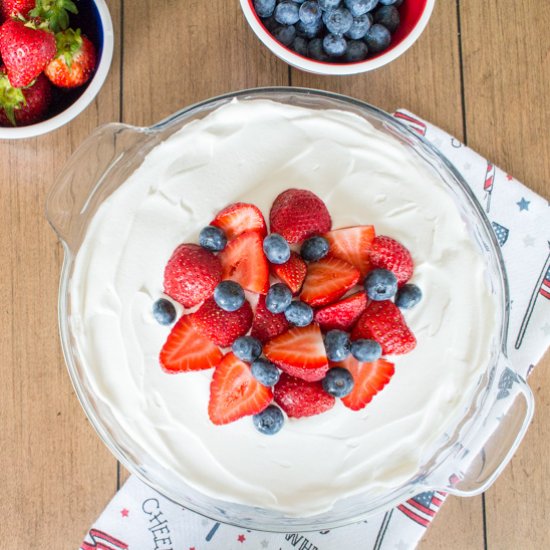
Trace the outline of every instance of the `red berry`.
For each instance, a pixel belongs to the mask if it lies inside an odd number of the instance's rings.
[[[331,255],[346,261],[359,269],[362,277],[370,270],[369,252],[375,236],[374,226],[358,226],[335,230],[328,233],[325,236],[329,242]]]
[[[37,0],[0,0],[0,11],[2,16],[6,19],[12,18],[16,18],[20,16],[26,19],[28,17],[29,13],[35,6]]]
[[[274,274],[284,283],[289,287],[293,295],[296,295],[301,289],[307,273],[307,264],[298,253],[292,251],[290,258],[286,263],[277,265],[276,263],[271,265]]]
[[[274,314],[267,309],[265,303],[265,296],[260,295],[256,309],[254,319],[252,326],[251,335],[259,340],[263,343],[285,332],[290,326],[283,312],[281,313]]]
[[[365,292],[361,291],[332,304],[322,307],[316,311],[314,319],[324,331],[335,329],[350,331],[357,320],[364,311],[367,305],[367,300]]]
[[[221,228],[225,233],[228,240],[232,239],[247,231],[255,231],[259,232],[262,238],[266,236],[267,232],[266,224],[263,216],[261,212],[255,205],[238,202],[227,207],[220,211],[211,223],[211,225]]]
[[[397,279],[399,287],[403,285],[412,277],[414,265],[410,252],[399,242],[387,236],[377,236],[372,243],[370,253],[370,261],[373,268],[383,268],[393,272]]]

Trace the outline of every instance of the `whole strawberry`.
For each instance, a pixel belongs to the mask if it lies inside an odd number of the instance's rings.
[[[394,239],[386,236],[376,236],[372,242],[369,254],[371,266],[377,268],[382,268],[393,272],[397,279],[400,287],[412,277],[414,267],[412,258],[410,252],[400,243]]]
[[[29,13],[35,6],[36,0],[2,0],[0,3],[0,12],[5,19],[16,18],[20,16],[26,19],[28,17]]]

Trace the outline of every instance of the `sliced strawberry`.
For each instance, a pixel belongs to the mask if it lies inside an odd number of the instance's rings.
[[[255,205],[239,202],[228,206],[219,212],[211,223],[211,225],[221,228],[225,233],[228,240],[232,239],[247,231],[258,231],[263,239],[267,233],[266,223],[261,212]]]
[[[315,320],[325,332],[334,329],[350,331],[354,324],[364,311],[367,305],[367,298],[365,292],[361,291],[332,304],[322,307],[315,312]]]
[[[222,309],[217,305],[213,298],[208,298],[193,315],[193,321],[198,332],[219,346],[226,347],[230,346],[237,338],[246,334],[252,325],[253,314],[249,303],[246,300],[241,308],[233,312],[229,312]]]
[[[193,307],[211,296],[216,286],[221,281],[222,267],[219,260],[215,255],[195,244],[182,244],[174,251],[165,268],[164,275],[164,292],[187,308]]]
[[[383,268],[392,271],[397,278],[399,287],[404,284],[412,277],[414,265],[410,252],[399,242],[387,236],[377,236],[372,243],[370,253],[370,260],[372,267],[379,268]]]
[[[332,257],[326,257],[316,262],[309,263],[308,272],[300,296],[301,300],[313,307],[323,306],[333,302],[341,297],[359,281],[360,273],[358,269],[347,262],[338,258]]]
[[[404,354],[413,350],[416,345],[416,340],[414,335],[408,327],[402,314],[398,307],[392,301],[387,300],[383,301],[371,301],[362,315],[357,322],[351,334],[352,339],[356,339],[363,338],[376,340],[382,347],[382,354]]]
[[[268,359],[290,375],[309,381],[321,380],[325,375],[329,367],[321,332],[316,323],[302,328],[295,327],[269,341],[264,347],[264,353]]]
[[[296,418],[312,416],[325,412],[333,407],[335,403],[335,398],[324,391],[321,382],[317,381],[307,381],[282,373],[279,381],[274,388],[274,396],[275,400],[286,413],[290,417]]]
[[[291,244],[300,242],[313,235],[327,233],[331,228],[332,222],[326,206],[320,198],[310,191],[297,189],[288,189],[280,194],[275,200],[270,211],[270,224],[271,232],[280,234]]]
[[[274,274],[284,283],[288,286],[293,294],[294,295],[298,294],[302,286],[307,273],[307,264],[298,253],[292,251],[290,258],[286,263],[277,265],[276,263],[271,265]]]
[[[239,359],[232,353],[227,353],[216,368],[213,375],[210,390],[210,398],[208,408],[209,417],[214,424],[219,425],[230,423],[243,417],[256,414],[262,411],[272,402],[273,396],[272,390],[256,381],[250,371],[250,367]]]
[[[347,407],[355,411],[363,409],[372,399],[375,395],[383,389],[390,380],[394,373],[394,365],[383,358],[371,363],[362,363],[358,361],[350,355],[346,360],[337,365],[346,368],[350,371],[354,379],[354,386],[352,392],[342,399],[343,404]]]
[[[265,296],[260,295],[256,309],[254,319],[252,326],[251,335],[264,343],[286,331],[290,325],[283,313],[274,314],[268,310],[265,304]]]
[[[192,315],[183,315],[174,326],[165,343],[160,353],[160,364],[165,371],[172,373],[201,370],[208,369],[217,365],[221,360],[223,355],[219,348],[213,343],[202,335],[196,330],[192,321]]]
[[[256,231],[246,231],[228,243],[226,247],[219,255],[222,267],[222,280],[230,279],[237,282],[246,290],[257,293],[266,294],[269,288],[269,263],[263,251],[263,239],[262,234]]]
[[[372,243],[375,237],[375,231],[373,226],[362,226],[350,227],[331,231],[325,235],[330,245],[330,254],[336,257],[344,260],[358,268],[363,278],[370,269],[369,252]]]

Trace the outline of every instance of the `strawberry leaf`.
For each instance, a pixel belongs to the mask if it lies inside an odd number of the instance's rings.
[[[69,13],[77,14],[78,10],[75,4],[72,0],[36,0],[36,7],[28,14],[34,18],[38,18],[46,21],[50,29],[56,33],[65,30],[69,27]]]

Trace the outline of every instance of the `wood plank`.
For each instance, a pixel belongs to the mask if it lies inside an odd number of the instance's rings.
[[[36,548],[44,543],[51,548],[77,548],[90,521],[100,511],[115,489],[115,462],[88,423],[72,389],[60,349],[56,317],[59,274],[63,253],[44,217],[45,197],[55,177],[76,145],[98,124],[118,118],[119,59],[116,55],[109,79],[96,101],[79,117],[66,127],[43,137],[18,142],[0,141],[0,216],[4,223],[0,237],[0,266],[2,317],[0,321],[0,379],[5,390],[0,395],[1,440],[0,467],[3,520],[0,524],[0,546],[21,549]],[[119,23],[119,0],[110,0],[115,29]]]

